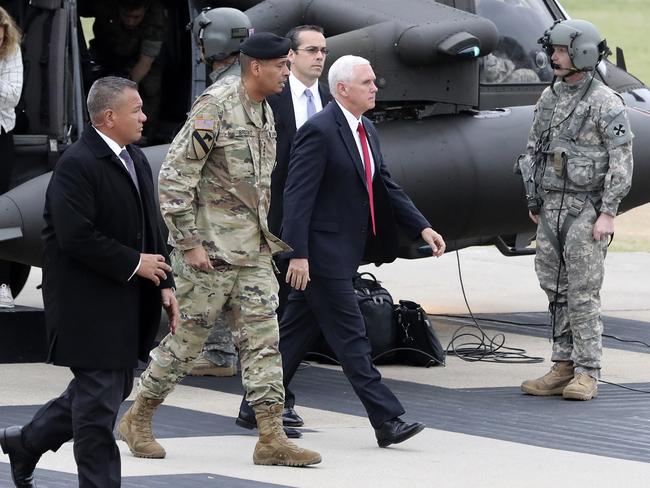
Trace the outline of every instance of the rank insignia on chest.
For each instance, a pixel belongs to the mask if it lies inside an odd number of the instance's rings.
[[[210,119],[196,118],[193,123],[194,129],[191,136],[191,149],[188,155],[191,159],[203,160],[213,147],[215,140],[214,129],[215,123],[214,119]]]

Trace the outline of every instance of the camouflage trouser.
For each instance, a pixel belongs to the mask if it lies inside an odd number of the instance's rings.
[[[237,353],[233,338],[227,320],[226,314],[222,312],[216,320],[210,333],[204,344],[203,351],[203,356],[217,366],[237,366]]]
[[[243,386],[247,393],[246,399],[253,405],[263,403],[275,404],[284,402],[282,363],[278,347],[279,335],[276,313],[278,284],[275,278],[270,255],[260,257],[259,265],[254,267],[235,266],[224,263],[216,264],[213,272],[204,272],[190,267],[184,263],[182,252],[174,250],[171,255],[172,266],[176,282],[181,319],[175,334],[168,334],[150,354],[151,362],[140,378],[138,390],[145,398],[164,399],[174,387],[192,368],[192,361],[199,355],[217,317],[223,309],[240,353]]]
[[[548,296],[551,314],[555,313],[555,325],[553,333],[553,346],[552,361],[573,361],[576,373],[584,372],[596,378],[600,377],[603,325],[600,314],[600,290],[602,285],[604,272],[604,260],[607,248],[607,240],[594,241],[592,233],[597,214],[591,202],[587,201],[582,211],[577,217],[567,232],[563,250],[565,265],[561,267],[558,287],[558,272],[560,261],[556,245],[557,241],[558,213],[560,231],[568,212],[566,208],[562,210],[542,208],[539,219],[545,219],[546,225],[540,221],[537,229],[535,266],[540,285]]]

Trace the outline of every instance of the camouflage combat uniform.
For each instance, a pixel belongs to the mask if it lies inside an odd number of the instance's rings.
[[[551,314],[555,308],[552,361],[573,361],[575,374],[585,373],[596,379],[600,376],[603,326],[600,314],[600,290],[603,278],[607,239],[594,240],[592,230],[600,212],[616,216],[620,202],[631,186],[633,166],[632,149],[632,135],[624,102],[619,95],[596,79],[588,75],[574,86],[560,81],[553,88],[546,88],[536,106],[534,122],[529,137],[523,164],[533,164],[538,195],[543,202],[537,231],[535,267],[541,287],[548,296]]]
[[[232,367],[236,369],[237,363],[237,352],[233,340],[231,332],[224,312],[216,320],[212,330],[206,340],[203,350],[203,356],[213,364],[220,367]],[[213,70],[209,75],[212,84],[227,84],[240,82],[241,71],[239,62],[236,62],[222,69]]]
[[[241,67],[238,61],[228,66],[218,69],[212,71],[209,75],[210,80],[212,84],[229,84],[235,82],[239,80],[241,76]]]
[[[139,394],[149,399],[163,399],[188,372],[199,353],[219,313],[224,309],[240,353],[243,383],[250,404],[282,404],[284,399],[281,359],[278,348],[279,335],[276,314],[278,285],[274,275],[271,255],[290,248],[268,230],[267,217],[270,195],[270,178],[275,162],[275,135],[273,114],[267,102],[257,103],[250,100],[242,83],[211,85],[196,102],[186,123],[174,140],[159,174],[159,187],[161,210],[169,231],[169,241],[173,248],[171,259],[176,281],[181,320],[175,335],[169,334],[151,354],[152,361],[139,381]],[[208,272],[189,267],[184,261],[183,252],[201,245],[207,252],[215,269]]]

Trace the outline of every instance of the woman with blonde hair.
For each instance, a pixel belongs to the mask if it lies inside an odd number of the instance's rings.
[[[0,6],[0,195],[9,190],[14,163],[13,131],[16,119],[15,108],[19,101],[22,89],[23,79],[23,69],[20,45],[21,33],[15,22],[5,9]],[[9,308],[15,306],[9,285],[9,266],[0,262],[0,307]]]

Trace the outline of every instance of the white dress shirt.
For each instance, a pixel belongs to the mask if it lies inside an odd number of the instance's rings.
[[[103,133],[93,126],[93,128],[115,154],[122,163],[128,173],[128,168],[125,161],[120,155],[121,152],[127,148],[124,146],[121,147],[118,143]]]
[[[360,158],[365,168],[365,162],[362,148],[361,144],[360,135],[358,131],[358,126],[361,121],[361,117],[357,118],[342,105],[337,101],[336,101],[343,113],[349,125],[353,135],[359,152]],[[371,174],[374,179],[375,167],[373,155],[371,150],[369,141],[367,141],[368,145],[368,150],[371,163]]]
[[[23,79],[23,68],[21,52],[19,47],[12,53],[8,54],[6,58],[0,58],[0,126],[7,132],[14,130],[16,118],[14,110],[19,101],[22,89]]]
[[[323,106],[318,87],[318,79],[313,85],[308,87],[295,77],[294,73],[290,73],[289,78],[289,85],[292,97],[293,106],[296,126],[296,130],[300,128],[308,119],[307,112],[307,97],[304,92],[307,88],[312,92],[314,105],[317,113],[322,110]]]
[[[124,167],[128,173],[128,169],[126,163],[120,155],[121,151],[127,149],[123,146],[121,147],[118,143],[103,133],[93,126],[93,128],[102,139],[115,154],[121,162]],[[127,281],[130,281],[132,277],[136,274],[140,267],[141,263],[141,257],[135,269]]]

